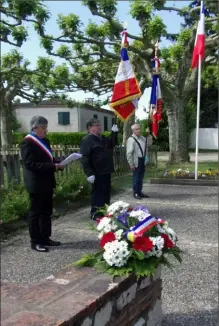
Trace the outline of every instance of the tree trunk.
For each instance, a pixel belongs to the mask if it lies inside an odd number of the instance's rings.
[[[176,110],[172,109],[173,110],[169,109],[171,110],[167,110],[168,121],[169,133],[169,159],[168,163],[173,163],[177,161],[177,137],[177,121]]]
[[[184,104],[182,100],[176,100],[169,103],[169,108],[167,111],[169,131],[169,149],[170,147],[169,155],[169,159],[168,164],[172,164],[184,162],[189,162],[188,147],[188,143],[186,125],[186,114]]]
[[[135,122],[135,115],[132,116],[128,119],[130,120],[125,121],[123,127],[123,144],[125,147],[128,138],[130,137],[132,133],[131,128],[131,127]]]
[[[0,119],[1,141],[1,146],[7,148],[5,147],[9,147],[12,143],[12,139],[11,120],[11,113],[12,111],[10,107],[1,102],[0,115]]]
[[[177,144],[178,144],[179,160],[181,162],[190,162],[190,159],[188,151],[188,139],[186,121],[186,110],[185,105],[182,100],[181,103],[179,101],[178,106],[178,111],[177,109],[178,115],[178,140]]]

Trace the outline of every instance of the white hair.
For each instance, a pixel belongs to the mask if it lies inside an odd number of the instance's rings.
[[[133,132],[136,128],[136,126],[140,126],[140,124],[133,124],[131,127],[131,129]]]

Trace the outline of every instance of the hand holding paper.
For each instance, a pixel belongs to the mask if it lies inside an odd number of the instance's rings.
[[[82,156],[81,154],[77,153],[73,153],[71,154],[66,158],[59,164],[62,168],[63,167],[67,165],[73,161],[80,159]]]
[[[93,184],[95,180],[95,176],[93,174],[91,177],[90,175],[87,179],[88,182],[92,184]]]
[[[119,130],[118,131],[118,126],[115,124],[113,125],[111,130],[114,132],[118,132]]]

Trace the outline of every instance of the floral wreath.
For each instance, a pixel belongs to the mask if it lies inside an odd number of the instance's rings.
[[[167,222],[162,219],[152,216],[147,207],[140,205],[133,208],[127,203],[122,201],[118,201],[102,210],[103,217],[98,220],[96,227],[92,226],[93,230],[97,231],[100,244],[100,250],[93,254],[85,254],[81,259],[74,263],[77,266],[92,266],[101,272],[105,272],[114,277],[127,275],[133,273],[138,277],[144,277],[154,275],[158,266],[162,263],[172,269],[172,265],[167,256],[173,255],[181,264],[182,260],[181,255],[182,251],[177,245],[178,240],[175,232],[169,227]]]

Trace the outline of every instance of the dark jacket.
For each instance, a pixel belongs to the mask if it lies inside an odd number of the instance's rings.
[[[113,155],[113,150],[117,142],[117,138],[118,132],[112,132],[110,137],[105,137],[103,136],[99,137],[92,134],[87,134],[83,139],[81,145],[80,151],[82,155],[81,163],[85,174],[88,177],[92,175],[102,175],[109,174],[114,172]]]
[[[21,156],[23,161],[24,167],[24,182],[28,193],[45,193],[52,192],[56,185],[55,176],[56,167],[55,165],[55,161],[52,162],[49,156],[38,145],[34,143],[31,139],[25,138],[21,144]],[[45,144],[50,148],[49,140],[44,139]]]

